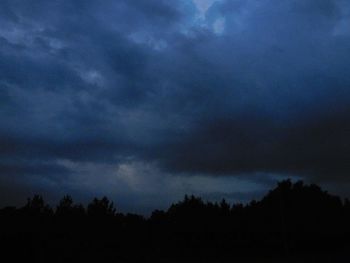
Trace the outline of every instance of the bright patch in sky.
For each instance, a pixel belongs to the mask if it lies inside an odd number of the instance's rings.
[[[207,10],[216,2],[220,0],[193,0],[193,1],[197,8],[199,12],[201,17],[204,17]]]
[[[86,72],[81,72],[81,76],[85,82],[86,81],[88,84],[97,85],[102,85],[103,83],[103,78],[101,74],[98,71],[94,70],[90,70]]]
[[[213,26],[213,30],[216,34],[220,34],[219,35],[223,33],[225,28],[225,19],[221,17],[222,18],[218,18],[214,23]]]
[[[147,46],[153,49],[153,50],[160,51],[166,48],[167,46],[167,42],[162,39],[158,39],[154,38],[151,34],[148,34],[144,32],[134,32],[136,33],[132,33],[129,37],[129,39],[138,44],[142,44]]]
[[[189,176],[170,174],[160,170],[155,164],[137,161],[128,161],[117,164],[95,164],[91,162],[74,162],[67,160],[60,160],[58,163],[69,169],[74,170],[74,178],[70,179],[71,184],[64,187],[70,189],[80,188],[88,196],[98,196],[107,195],[118,202],[119,210],[127,207],[126,211],[141,212],[150,211],[157,208],[162,208],[166,209],[171,203],[182,199],[185,194],[192,194],[203,197],[207,200],[219,201],[224,198],[231,202],[245,202],[247,197],[255,193],[259,194],[264,193],[265,185],[261,182],[255,182],[235,177],[220,176],[214,177],[197,174]],[[130,195],[136,198],[137,202],[137,207],[131,207]],[[97,173],[99,180],[96,180]],[[54,189],[55,184],[51,185]]]

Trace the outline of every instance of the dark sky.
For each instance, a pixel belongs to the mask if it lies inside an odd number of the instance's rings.
[[[121,210],[146,212],[154,208],[164,208],[171,202],[182,198],[185,193],[194,193],[212,201],[224,197],[231,201],[244,201],[259,197],[279,180],[289,177],[318,183],[339,194],[350,196],[350,109],[350,0],[103,0],[66,0],[0,0],[0,205],[21,204],[32,194],[40,193],[53,202],[66,193],[83,202],[94,196],[108,195]]]

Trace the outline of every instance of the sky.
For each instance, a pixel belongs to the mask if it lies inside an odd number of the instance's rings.
[[[64,194],[71,194],[76,201],[86,203],[94,196],[108,196],[120,211],[147,213],[156,208],[164,208],[188,194],[201,195],[205,200],[219,200],[223,197],[232,202],[244,202],[260,197],[280,180],[287,178],[320,184],[332,192],[344,196],[350,196],[350,16],[350,2],[346,0],[109,0],[102,1],[88,0],[1,0],[0,8],[0,205],[22,205],[31,194],[40,193],[50,202],[57,202]]]

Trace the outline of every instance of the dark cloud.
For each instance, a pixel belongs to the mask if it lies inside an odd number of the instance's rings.
[[[131,160],[154,164],[166,174],[189,176],[245,176],[246,180],[257,180],[255,175],[298,176],[314,181],[335,183],[348,181],[350,132],[350,76],[350,33],[348,25],[350,21],[350,4],[344,0],[284,0],[214,1],[205,14],[200,16],[193,1],[105,1],[101,4],[94,1],[11,1],[0,2],[0,119],[0,177],[6,178],[10,175],[16,179],[15,189],[30,177],[31,185],[42,184],[41,178],[55,178],[62,172],[66,184],[82,177],[76,176],[81,166],[123,165]]]
[[[55,164],[33,162],[27,163],[26,162],[22,163],[18,161],[12,164],[7,159],[8,163],[0,164],[0,173],[9,176],[16,176],[41,175],[48,176],[52,180],[60,180],[64,179],[65,175],[71,172],[67,169],[59,165]]]

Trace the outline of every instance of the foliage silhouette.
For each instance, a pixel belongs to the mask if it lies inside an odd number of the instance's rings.
[[[93,217],[106,216],[114,216],[116,211],[113,202],[110,202],[107,197],[104,197],[101,199],[94,198],[92,202],[88,205],[87,209],[87,213],[88,215]]]
[[[57,207],[56,208],[56,216],[60,217],[71,217],[84,216],[85,214],[85,210],[83,206],[84,205],[78,204],[80,205],[75,205],[71,196],[67,195],[60,200],[60,201]]]
[[[216,262],[234,260],[256,261],[267,260],[304,262],[336,262],[349,258],[346,252],[350,247],[350,201],[346,198],[343,202],[339,197],[332,195],[313,184],[307,185],[300,181],[295,183],[285,179],[259,201],[254,200],[248,204],[229,204],[224,198],[220,203],[206,202],[198,197],[186,195],[183,200],[170,206],[167,211],[155,210],[149,218],[138,215],[117,213],[113,203],[106,197],[93,199],[87,206],[87,210],[81,205],[75,204],[71,196],[63,196],[54,212],[39,194],[28,200],[23,208],[7,207],[0,210],[0,222],[2,227],[0,233],[2,250],[11,257],[11,261],[20,260],[27,262],[108,262],[171,261],[203,261]]]
[[[34,195],[33,198],[28,198],[27,200],[27,204],[21,209],[28,215],[35,216],[42,215],[40,216],[48,215],[52,215],[53,213],[53,211],[48,204],[45,203],[43,197],[40,195]]]

